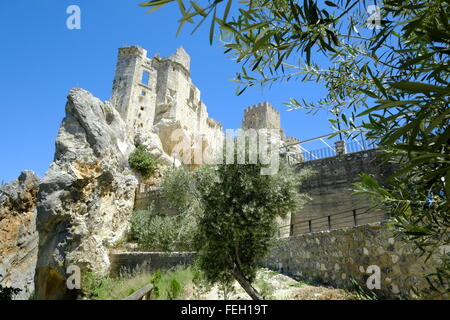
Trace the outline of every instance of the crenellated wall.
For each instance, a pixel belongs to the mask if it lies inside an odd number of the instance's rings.
[[[267,102],[264,102],[259,104],[251,106],[244,111],[244,116],[242,126],[243,129],[250,129],[248,128],[257,129],[281,129],[280,120],[280,114],[272,105]]]

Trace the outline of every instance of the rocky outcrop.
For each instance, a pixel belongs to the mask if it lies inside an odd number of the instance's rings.
[[[179,160],[175,159],[167,154],[164,149],[161,141],[159,136],[154,132],[137,131],[138,132],[135,138],[135,144],[143,146],[147,152],[157,159],[160,166],[163,167],[171,166],[175,165],[178,166],[181,164]]]
[[[36,205],[35,205],[39,182],[39,178],[31,171],[23,171],[18,179],[0,188],[0,286],[20,289],[21,291],[12,298],[17,299],[28,299],[34,290],[34,273],[36,264],[38,240],[38,235],[36,231]]]
[[[100,273],[108,273],[109,266],[108,247],[122,239],[128,230],[134,203],[135,191],[138,182],[128,164],[128,156],[134,149],[134,143],[127,136],[125,124],[116,110],[109,102],[103,102],[81,89],[72,89],[69,94],[66,109],[66,116],[63,121],[57,137],[55,158],[39,187],[37,207],[38,211],[37,228],[39,232],[39,252],[36,270],[36,298],[41,299],[63,299],[76,297],[77,292],[66,289],[67,268],[72,265],[78,266],[82,272],[89,271]]]

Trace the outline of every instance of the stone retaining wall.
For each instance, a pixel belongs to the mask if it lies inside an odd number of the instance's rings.
[[[305,204],[299,211],[292,214],[292,234],[297,235],[311,232],[316,232],[331,229],[337,229],[378,222],[384,220],[387,216],[386,212],[378,211],[365,212],[369,204],[367,197],[353,194],[354,184],[361,181],[359,174],[363,172],[373,175],[382,185],[387,177],[395,171],[395,166],[383,162],[377,149],[351,153],[317,160],[302,162],[297,165],[297,169],[310,168],[317,172],[301,184],[299,192],[308,194],[312,199]],[[353,213],[357,216],[355,220]]]
[[[430,290],[424,274],[434,271],[432,266],[437,264],[433,257],[426,264],[423,259],[414,253],[411,245],[395,238],[394,233],[387,223],[383,222],[350,228],[299,235],[277,240],[276,244],[263,265],[266,267],[294,277],[331,285],[339,287],[351,287],[351,279],[356,280],[363,288],[367,288],[367,280],[374,272],[367,268],[374,265],[379,267],[381,288],[372,290],[381,298],[395,299],[400,298],[415,298],[414,288],[426,292]],[[434,297],[430,291],[428,297]]]

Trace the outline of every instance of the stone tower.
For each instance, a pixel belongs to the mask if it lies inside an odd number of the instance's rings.
[[[146,50],[137,46],[120,48],[112,92],[111,101],[116,107],[126,122],[129,131],[132,135],[138,130],[151,130],[156,120],[161,119],[161,114],[170,111],[170,114],[165,114],[165,116],[175,118],[178,110],[162,110],[167,103],[190,94],[194,99],[195,93],[200,93],[193,88],[189,77],[190,58],[183,48],[179,48],[174,55],[167,58],[162,59],[157,56],[148,59]]]
[[[272,105],[267,102],[265,102],[252,106],[244,110],[244,117],[242,127],[244,129],[264,129],[281,129],[280,122],[280,114]]]
[[[119,53],[115,76],[113,83],[113,89],[111,99],[112,104],[115,106],[127,124],[127,128],[132,134],[135,127],[141,127],[151,128],[154,122],[156,99],[156,82],[152,80],[157,79],[157,72],[148,61],[147,56],[147,51],[139,47],[135,46],[133,47],[119,48]]]
[[[193,83],[190,77],[190,57],[183,48],[177,49],[176,53],[163,59],[157,55],[148,59],[146,50],[138,46],[119,48],[118,58],[111,99],[112,103],[120,113],[127,125],[129,136],[134,137],[140,132],[155,132],[159,135],[166,153],[170,155],[174,146],[170,139],[172,132],[177,129],[185,130],[187,136],[200,135],[206,137],[205,148],[207,144],[210,149],[221,150],[223,137],[221,125],[214,120],[208,117],[206,106],[200,99],[200,91]]]

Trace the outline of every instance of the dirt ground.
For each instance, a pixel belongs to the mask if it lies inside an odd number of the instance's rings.
[[[258,273],[254,286],[266,299],[275,300],[340,300],[355,299],[352,295],[344,290],[311,285],[297,281],[287,276],[265,269],[261,269]],[[224,291],[216,286],[208,290],[201,292],[190,287],[186,298],[204,300],[224,300]],[[232,300],[249,300],[251,299],[236,281],[233,287],[227,295],[227,299]]]

